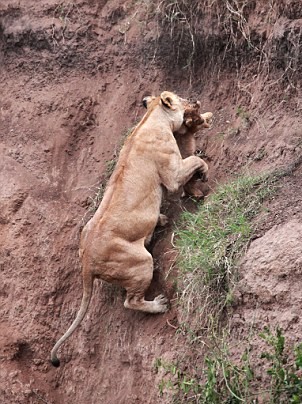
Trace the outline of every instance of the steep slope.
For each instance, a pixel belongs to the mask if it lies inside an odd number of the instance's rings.
[[[182,2],[176,2],[187,19],[182,36],[178,21],[174,24],[177,9],[165,8],[166,2],[151,5],[147,2],[92,1],[58,2],[50,0],[41,2],[5,0],[0,4],[0,90],[1,209],[0,310],[0,401],[7,403],[151,403],[159,402],[158,385],[162,375],[154,373],[154,361],[161,356],[172,362],[180,351],[185,351],[184,338],[176,329],[178,325],[176,301],[168,314],[153,316],[127,311],[123,308],[123,292],[100,283],[96,285],[89,313],[82,325],[62,348],[62,367],[53,369],[48,362],[50,348],[71,323],[79,306],[82,289],[77,249],[80,230],[90,214],[89,205],[105,175],[107,161],[115,160],[121,137],[144,113],[141,100],[145,94],[171,89],[182,95],[200,98],[203,110],[214,111],[214,128],[202,134],[198,144],[210,166],[210,188],[244,168],[260,170],[287,165],[301,155],[301,34],[302,6],[296,1],[276,1],[269,21],[261,2],[254,2],[239,25],[232,19],[232,27],[244,27],[231,37],[213,28],[218,14],[208,10],[201,21],[190,19]],[[282,233],[271,248],[275,250],[287,237],[286,232],[302,223],[298,208],[301,201],[301,169],[298,168],[270,207],[271,217],[263,231],[263,240],[275,238],[272,232]],[[164,233],[158,234],[152,250],[159,267],[149,294],[164,290],[175,300],[173,280],[165,284],[164,279],[176,255],[170,242],[173,229],[171,224]],[[255,293],[249,279],[254,269],[250,267],[259,251],[255,240],[243,266],[249,274],[241,281],[243,318],[254,308],[249,297]],[[243,34],[248,26],[251,44],[265,43],[268,65],[259,69],[259,52],[249,53]],[[300,329],[299,319],[294,315],[294,320],[286,320],[293,339]],[[171,219],[182,209],[180,202],[173,200],[167,207]],[[261,315],[265,319],[267,309],[278,311],[273,299],[266,301],[260,296],[260,303],[266,304]],[[293,240],[288,242],[284,255],[297,248]],[[294,295],[286,302],[289,312],[298,297]],[[299,291],[298,277],[294,276],[284,293],[295,283]],[[197,38],[193,56],[190,32]],[[297,273],[300,262],[295,262],[291,270]],[[191,54],[195,63],[188,63]],[[266,233],[274,225],[280,226]]]

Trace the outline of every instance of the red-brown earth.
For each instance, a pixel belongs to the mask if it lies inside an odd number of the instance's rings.
[[[173,285],[165,284],[162,278],[171,268],[175,254],[171,241],[175,212],[181,210],[182,202],[174,200],[167,212],[171,219],[169,227],[158,234],[153,244],[153,252],[158,268],[150,293],[165,291],[172,299],[172,308],[167,314],[155,316],[124,310],[122,291],[96,282],[89,312],[81,326],[59,351],[63,363],[58,370],[50,366],[49,357],[51,347],[72,322],[79,306],[82,291],[78,252],[80,230],[91,214],[89,207],[105,175],[107,163],[116,158],[121,138],[144,113],[141,101],[144,95],[170,89],[183,96],[200,99],[203,111],[213,111],[215,118],[212,128],[201,133],[198,145],[210,167],[210,187],[213,191],[217,183],[224,182],[242,170],[260,171],[288,166],[301,156],[302,137],[301,50],[302,6],[298,1],[277,1],[271,10],[256,1],[248,11],[249,38],[257,37],[266,42],[270,65],[260,66],[259,59],[248,57],[248,50],[242,47],[238,56],[228,46],[232,38],[222,38],[211,24],[211,12],[205,20],[201,36],[205,34],[204,48],[198,47],[193,69],[184,68],[185,51],[177,58],[174,50],[182,47],[176,26],[168,33],[160,22],[159,3],[152,6],[146,1],[79,1],[71,2],[2,0],[0,7],[0,167],[0,224],[1,228],[0,291],[0,403],[10,404],[25,403],[146,403],[169,402],[169,397],[160,398],[158,388],[161,375],[154,372],[154,362],[159,356],[171,361],[188,349],[182,337],[172,325],[178,327],[178,314]],[[242,260],[236,303],[230,323],[234,326],[232,336],[235,342],[246,338],[252,323],[260,331],[264,325],[281,325],[290,342],[300,341],[302,326],[300,316],[302,305],[302,260],[301,166],[297,163],[291,175],[284,178],[277,194],[268,204],[269,213]],[[240,65],[235,63],[236,56],[241,57]]]

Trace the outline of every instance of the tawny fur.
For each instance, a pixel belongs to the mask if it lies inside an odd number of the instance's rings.
[[[153,99],[145,115],[126,141],[122,149],[115,169],[110,179],[100,206],[91,220],[87,223],[82,232],[79,253],[82,265],[83,281],[83,294],[81,306],[76,318],[71,326],[55,345],[51,353],[51,360],[54,366],[59,366],[60,362],[57,357],[57,352],[62,343],[72,334],[84,317],[90,302],[94,279],[99,278],[108,282],[120,285],[126,289],[127,293],[124,307],[151,313],[162,313],[168,309],[168,300],[160,294],[152,301],[145,301],[145,293],[151,282],[153,275],[153,262],[152,257],[145,247],[146,242],[154,230],[159,218],[163,186],[171,192],[176,191],[189,180],[196,171],[201,170],[206,174],[207,168],[199,157],[193,155],[183,160],[173,134],[180,129],[184,118],[185,108],[191,107],[187,101],[181,99],[172,93],[164,92],[160,96]]]
[[[213,115],[210,111],[203,114],[199,113],[200,106],[200,102],[194,102],[186,105],[183,124],[174,134],[180,152],[183,159],[184,159],[195,154],[196,150],[196,144],[195,133],[204,128],[209,128],[211,124]],[[208,172],[207,164],[203,161],[204,168],[195,173],[189,181],[184,185],[183,190],[186,195],[196,198],[200,198],[204,196],[203,191],[204,182],[207,181],[207,174],[201,176],[199,172]],[[143,100],[143,105],[148,109],[155,97],[153,96],[146,96]]]

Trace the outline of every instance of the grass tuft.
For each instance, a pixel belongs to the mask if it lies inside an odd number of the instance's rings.
[[[196,213],[184,212],[178,227],[176,245],[179,251],[178,265],[179,271],[179,278],[180,302],[185,321],[190,317],[191,329],[198,331],[198,327],[208,327],[210,322],[216,324],[224,308],[232,302],[232,293],[233,287],[237,280],[237,272],[236,268],[238,259],[245,250],[255,230],[256,225],[252,220],[261,211],[264,200],[272,195],[276,189],[278,174],[263,174],[254,176],[242,176],[231,182],[218,187],[215,193],[209,197],[206,204],[202,205]]]
[[[297,19],[299,14],[298,6],[294,6],[295,0],[288,1],[286,5],[280,1],[269,1],[263,3],[261,17],[263,22],[268,27],[265,35],[254,26],[254,16],[258,11],[257,1],[244,0],[206,0],[202,1],[194,0],[159,0],[156,11],[156,15],[161,34],[159,36],[160,46],[169,46],[169,53],[173,66],[178,65],[190,72],[190,80],[197,71],[207,69],[207,80],[209,70],[219,76],[222,70],[236,71],[239,78],[242,74],[241,69],[245,63],[252,63],[257,72],[257,77],[243,87],[239,84],[238,88],[251,96],[252,88],[260,77],[266,81],[266,86],[274,86],[278,83],[288,91],[297,91],[301,70],[301,35],[297,34],[295,26],[289,26],[285,28],[282,36],[276,34],[274,27],[282,18]]]
[[[302,363],[302,343],[295,346],[287,344],[282,330],[278,327],[273,332],[268,328],[264,329],[260,336],[265,342],[265,350],[259,355],[261,360],[257,366],[251,364],[250,351],[251,347],[247,347],[240,358],[234,359],[226,340],[222,340],[220,344],[212,349],[205,358],[201,367],[192,373],[187,370],[181,362],[169,363],[158,357],[155,362],[155,371],[163,375],[158,387],[161,398],[172,392],[173,398],[173,403],[210,404],[250,404],[261,403],[276,404],[301,403],[302,397],[302,379],[301,375]],[[264,377],[265,369],[268,376]]]

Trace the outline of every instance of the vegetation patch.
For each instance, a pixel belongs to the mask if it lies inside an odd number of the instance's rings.
[[[238,404],[243,403],[248,404],[257,403],[280,404],[297,404],[302,402],[302,344],[286,349],[284,336],[281,329],[277,328],[273,333],[268,327],[259,335],[266,343],[265,349],[260,356],[260,366],[252,368],[248,349],[236,363],[229,351],[226,344],[217,347],[205,358],[202,370],[196,372],[193,376],[186,373],[178,363],[172,364],[159,359],[155,361],[155,372],[162,372],[163,377],[159,385],[159,393],[162,397],[169,392],[173,394],[173,403],[220,404]],[[265,388],[261,382],[262,378],[265,383]]]
[[[264,210],[263,203],[266,199],[272,196],[277,187],[277,180],[281,173],[241,176],[232,182],[219,186],[214,194],[210,196],[205,204],[201,206],[196,213],[184,212],[176,232],[177,237],[176,246],[179,252],[178,262],[179,298],[183,320],[193,332],[198,333],[202,328],[217,325],[221,314],[226,307],[232,303],[232,292],[237,279],[237,265],[238,259],[244,252],[257,226],[257,221],[252,221],[260,212]]]
[[[158,389],[161,395],[172,394],[174,403],[218,404],[223,403],[302,403],[302,344],[286,347],[285,338],[280,328],[273,331],[266,327],[259,336],[252,335],[257,339],[258,350],[251,355],[252,346],[250,341],[243,343],[240,357],[238,357],[238,348],[230,346],[228,333],[222,325],[227,323],[227,308],[232,306],[234,288],[238,280],[238,261],[245,251],[257,228],[266,216],[265,202],[273,197],[279,186],[279,179],[292,174],[301,163],[301,156],[283,169],[257,175],[245,175],[239,176],[231,182],[219,186],[204,205],[200,206],[195,213],[184,212],[176,230],[176,247],[179,253],[177,265],[178,271],[179,332],[186,336],[195,359],[190,362],[190,358],[183,358],[172,364],[159,359],[154,363],[158,373],[163,375]],[[232,355],[237,351],[237,357]]]
[[[169,56],[173,58],[173,66],[177,62],[182,68],[186,68],[193,73],[196,69],[208,67],[211,71],[219,73],[223,69],[240,72],[242,66],[250,62],[255,65],[255,72],[266,80],[269,78],[273,80],[269,85],[274,85],[278,82],[297,88],[301,71],[301,35],[297,35],[298,27],[293,24],[288,24],[281,36],[276,34],[272,28],[281,19],[285,16],[292,22],[301,15],[302,6],[293,0],[286,3],[271,1],[261,5],[261,10],[255,1],[241,0],[205,0],[201,2],[197,0],[161,0],[158,4],[155,14],[162,33],[159,37],[158,44],[161,49],[169,49]],[[258,13],[260,10],[268,28],[266,32],[259,32],[250,17]]]

